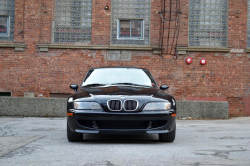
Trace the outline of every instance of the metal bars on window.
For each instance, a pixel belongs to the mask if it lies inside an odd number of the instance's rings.
[[[226,0],[190,0],[189,3],[189,46],[213,47],[226,47],[227,45],[228,20],[228,1]]]
[[[55,15],[54,22],[52,30],[53,35],[54,43],[90,43],[91,41],[92,15],[92,0],[55,0]]]
[[[112,0],[112,30],[111,35],[112,33],[111,40],[111,44],[121,45],[123,44],[132,45],[136,44],[137,45],[149,45],[150,43],[150,28],[151,4],[151,0]],[[143,34],[141,39],[136,39],[138,40],[132,39],[119,39],[119,34],[118,36],[119,30],[119,20],[143,20],[144,26]]]
[[[0,0],[0,41],[14,41],[14,32],[15,14],[15,0]]]

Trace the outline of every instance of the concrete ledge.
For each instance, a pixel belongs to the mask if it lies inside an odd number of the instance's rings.
[[[38,117],[47,117],[45,116],[54,117],[65,117],[66,115],[67,99],[53,98],[34,98],[14,97],[0,97],[0,116],[17,116]]]
[[[118,45],[111,46],[107,45],[72,45],[54,44],[38,44],[38,49],[39,47],[40,52],[45,52],[49,51],[49,48],[60,49],[81,49],[98,50],[127,50],[144,51],[152,51],[159,50],[160,48],[152,46],[143,46],[137,45],[139,46],[133,45],[127,45],[129,46],[120,45],[122,46]]]
[[[250,48],[247,48],[246,51],[246,53],[250,53]]]
[[[24,49],[26,46],[26,44],[14,43],[0,43],[0,48],[15,48],[15,51],[24,51]]]
[[[228,114],[229,106],[228,102],[224,101],[177,101],[177,117],[179,118],[183,118],[190,117],[193,119],[226,119],[228,118]]]
[[[219,48],[214,47],[216,48],[210,47],[177,47],[177,51],[179,52],[180,51],[181,53],[181,50],[184,54],[184,51],[195,52],[230,52],[230,48],[223,48],[223,47],[221,48],[217,47]]]
[[[0,97],[0,116],[16,116],[39,117],[47,117],[45,116],[54,117],[62,117],[66,116],[67,99],[55,98],[35,98],[13,97]],[[177,101],[177,117],[180,118],[190,117],[194,119],[228,119],[228,111],[229,107],[228,102],[223,101],[218,102],[204,101]]]

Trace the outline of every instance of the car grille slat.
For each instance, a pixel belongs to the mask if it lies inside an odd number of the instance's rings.
[[[107,103],[110,110],[113,111],[120,111],[121,109],[121,105],[122,105],[120,100],[109,100],[111,101],[107,101],[109,102]]]
[[[138,101],[134,100],[126,100],[124,104],[124,107],[125,111],[135,111],[137,109],[138,105]]]
[[[134,100],[125,100],[124,103],[120,100],[109,100],[107,103],[109,110],[114,111],[121,111],[122,109],[122,107],[124,107],[124,111],[135,111],[138,107],[138,103],[139,105],[138,101]]]
[[[116,102],[115,105],[115,110],[120,110],[120,102]]]

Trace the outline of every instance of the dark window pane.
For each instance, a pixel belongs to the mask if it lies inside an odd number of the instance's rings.
[[[0,35],[7,35],[7,26],[8,18],[6,17],[0,17]]]
[[[136,37],[141,38],[142,34],[141,35],[142,31],[142,21],[140,20],[137,21],[137,20],[133,21],[131,23],[131,37]]]
[[[120,23],[120,37],[130,37],[130,21],[128,20],[121,20]]]

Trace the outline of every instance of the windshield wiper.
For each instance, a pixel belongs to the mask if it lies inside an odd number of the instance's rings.
[[[143,85],[131,83],[123,82],[125,83],[113,83],[110,85],[127,85],[140,86],[144,86],[151,87],[147,85]]]
[[[106,84],[92,83],[94,84],[88,84],[83,86],[83,87],[90,86],[105,86]]]

